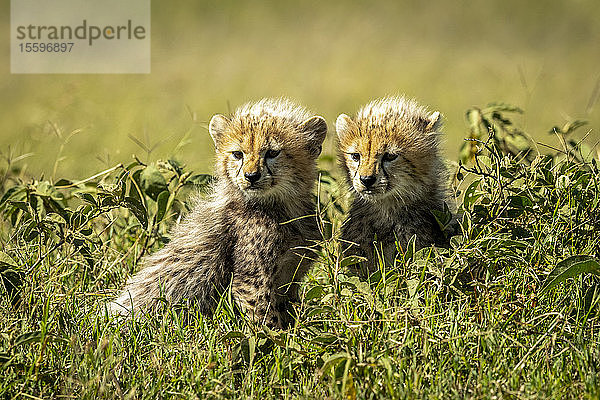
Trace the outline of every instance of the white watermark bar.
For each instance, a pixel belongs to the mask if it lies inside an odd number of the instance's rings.
[[[40,73],[150,73],[151,56],[150,35],[150,0],[104,0],[100,1],[84,0],[11,0],[11,73],[35,74]]]

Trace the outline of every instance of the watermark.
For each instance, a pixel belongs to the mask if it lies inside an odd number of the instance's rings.
[[[150,73],[150,0],[104,0],[100,1],[86,0],[11,0],[11,73]]]

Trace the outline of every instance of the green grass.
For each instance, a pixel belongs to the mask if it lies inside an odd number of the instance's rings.
[[[415,252],[410,244],[399,243],[398,258],[381,262],[381,269],[365,280],[347,273],[354,258],[341,252],[336,237],[347,201],[334,176],[324,171],[320,186],[320,213],[324,236],[314,267],[302,288],[302,303],[296,304],[298,320],[288,331],[273,331],[236,316],[226,295],[212,320],[203,318],[191,307],[167,310],[164,314],[125,323],[109,320],[102,306],[121,288],[144,254],[158,249],[168,237],[168,227],[184,209],[188,192],[205,187],[210,177],[192,174],[174,161],[147,165],[139,161],[115,168],[84,182],[33,180],[8,172],[3,181],[0,268],[0,396],[6,398],[273,398],[599,398],[600,316],[600,259],[600,176],[597,157],[566,126],[560,134],[561,148],[538,154],[528,136],[505,119],[514,108],[497,105],[469,111],[470,138],[460,152],[463,159],[455,177],[460,227],[450,249],[427,248]],[[332,160],[325,154],[321,164],[331,171]],[[488,138],[485,133],[490,126],[495,134]]]

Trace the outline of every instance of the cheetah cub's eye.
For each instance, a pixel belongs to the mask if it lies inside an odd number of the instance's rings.
[[[360,154],[358,153],[351,153],[350,156],[352,160],[352,161],[356,162],[360,161]]]
[[[398,155],[397,154],[385,153],[382,158],[383,161],[386,162],[390,162],[396,159],[397,159]]]
[[[231,154],[235,160],[239,160],[243,158],[243,153],[240,151],[233,151]]]
[[[266,158],[272,159],[275,158],[280,154],[280,150],[268,150],[265,155],[265,159]]]

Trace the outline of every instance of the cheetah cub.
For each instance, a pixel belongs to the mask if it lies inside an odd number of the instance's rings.
[[[395,241],[404,249],[412,236],[416,235],[415,246],[419,248],[444,243],[444,236],[431,210],[444,210],[444,202],[447,197],[447,176],[439,151],[439,140],[441,121],[439,112],[429,112],[414,101],[401,97],[388,97],[370,102],[359,110],[355,119],[343,114],[337,118],[336,127],[339,143],[338,158],[354,198],[350,208],[348,217],[342,228],[341,240],[358,244],[355,253],[368,258],[367,267],[371,273],[375,267],[375,252],[383,250],[383,257],[390,263],[395,255]]]
[[[309,246],[320,237],[316,220],[312,190],[317,177],[316,163],[327,129],[325,120],[318,116],[311,117],[307,110],[284,99],[264,99],[239,107],[232,116],[215,115],[210,121],[209,132],[216,145],[216,182],[208,199],[197,201],[188,215],[172,232],[172,240],[162,249],[145,260],[145,267],[130,279],[121,295],[112,304],[112,311],[128,316],[137,311],[151,312],[159,309],[161,297],[172,304],[187,300],[206,315],[211,316],[219,299],[230,285],[235,303],[253,320],[274,327],[285,327],[290,323],[289,302],[297,297],[296,282],[304,276],[310,264],[305,246]]]

